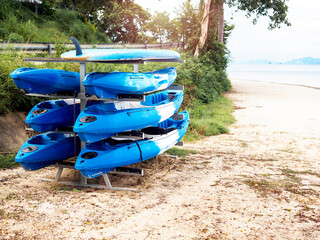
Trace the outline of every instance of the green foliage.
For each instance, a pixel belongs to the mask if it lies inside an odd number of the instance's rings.
[[[179,18],[176,18],[178,22],[181,18],[181,23],[180,27],[181,35],[183,34],[184,36],[184,40],[186,48],[186,50],[190,51],[190,52],[194,53],[195,50],[199,40],[200,34],[200,24],[202,17],[202,12],[196,10],[195,6],[192,5],[190,1],[187,0],[182,3],[180,11],[178,14]]]
[[[227,77],[225,71],[214,65],[210,59],[206,56],[199,58],[190,57],[186,59],[186,63],[178,65],[178,76],[176,82],[185,86],[186,93],[192,96],[190,101],[191,103],[195,98],[203,103],[207,103],[211,102],[215,100],[224,92],[230,90],[231,86],[230,82]]]
[[[24,4],[11,0],[7,1],[0,1],[1,6],[0,11],[0,40],[12,42],[69,42],[70,35],[74,35],[80,42],[95,43],[110,43],[109,39],[105,33],[97,32],[91,22],[83,22],[80,15],[76,12],[62,9],[55,9],[46,1],[41,5],[39,15],[35,14],[28,4]]]
[[[23,42],[24,40],[24,38],[20,35],[16,33],[10,33],[8,37],[7,36],[7,41],[10,42]]]
[[[179,30],[180,28],[179,23],[180,22],[175,19],[171,21],[168,13],[166,12],[157,12],[151,19],[144,27],[144,30],[150,31],[154,39],[161,43],[163,42],[170,41],[179,41],[179,35],[177,29]]]
[[[234,108],[232,102],[228,99],[224,97],[219,97],[217,100],[208,104],[202,104],[201,102],[197,101],[190,107],[188,109],[190,116],[190,122],[188,130],[183,140],[190,141],[199,139],[203,136],[210,136],[229,132],[228,126],[235,122],[235,120],[232,114]]]
[[[5,169],[17,167],[19,164],[15,162],[15,155],[16,155],[15,153],[5,154],[0,153],[0,169]],[[1,213],[0,211],[0,215],[1,217]]]
[[[165,152],[165,154],[177,156],[182,157],[184,157],[190,154],[195,154],[198,152],[193,150],[183,149],[174,147],[172,148],[171,148]]]
[[[225,2],[231,7],[235,7],[239,10],[242,10],[246,12],[246,17],[250,17],[254,15],[253,21],[254,25],[257,21],[258,17],[265,16],[269,17],[270,21],[269,25],[269,29],[280,28],[281,24],[286,24],[284,25],[291,26],[287,17],[288,10],[288,6],[286,4],[286,0],[267,0],[269,1],[263,0],[226,0]]]
[[[25,96],[21,93],[19,91],[16,87],[13,80],[9,76],[11,72],[18,68],[23,67],[32,66],[24,62],[23,63],[24,54],[20,52],[12,54],[0,54],[0,114],[8,113],[8,112],[20,110],[27,110],[32,108],[35,104],[39,102],[39,98],[32,98]]]
[[[100,25],[100,29],[102,28],[107,34],[113,42],[132,43],[141,42],[141,35],[142,27],[150,17],[150,14],[139,5],[132,1],[126,0],[124,1],[114,0],[103,10],[102,23]]]

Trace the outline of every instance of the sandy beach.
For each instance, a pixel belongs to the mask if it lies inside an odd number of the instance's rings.
[[[56,168],[49,168],[36,172],[25,172],[22,168],[0,171],[0,239],[235,239],[320,239],[320,113],[318,105],[320,101],[320,90],[307,87],[239,80],[232,80],[233,90],[226,95],[235,105],[234,115],[237,122],[230,127],[230,134],[208,137],[202,140],[185,144],[184,148],[198,151],[179,160],[161,159],[162,163],[145,165],[146,177],[141,177],[112,178],[114,185],[120,185],[127,181],[129,186],[138,188],[136,192],[87,189],[79,189],[35,180],[34,177],[54,177]],[[75,175],[71,169],[65,177],[72,181]]]

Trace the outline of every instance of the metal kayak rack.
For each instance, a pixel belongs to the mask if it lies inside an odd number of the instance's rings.
[[[101,61],[85,60],[87,61],[79,60],[68,60],[60,58],[25,58],[24,61],[27,62],[45,62],[68,63],[79,63],[80,67],[80,92],[76,94],[72,95],[61,95],[53,94],[49,95],[45,94],[36,94],[28,93],[25,95],[32,96],[51,98],[71,98],[80,99],[80,112],[84,109],[86,105],[86,101],[89,99],[94,99],[93,97],[89,97],[83,84],[82,85],[82,81],[86,75],[86,63],[98,63],[121,64],[133,64],[133,72],[135,73],[139,72],[139,65],[149,62],[186,62],[183,60],[163,59],[133,60],[111,60]],[[74,169],[74,163],[66,162],[61,162],[54,165],[53,166],[58,168],[55,179],[39,178],[34,178],[41,181],[58,183],[60,184],[81,187],[88,187],[100,189],[121,190],[130,191],[134,191],[137,189],[121,187],[113,187],[107,174],[102,175],[105,185],[97,184],[88,184],[88,178],[81,175],[80,182],[65,181],[61,181],[60,178],[64,168],[70,169]],[[113,174],[123,175],[138,176],[143,176],[145,172],[141,169],[135,168],[119,167],[108,173]],[[107,102],[124,101],[144,101],[145,94],[136,98],[106,99],[99,99]],[[183,90],[183,86],[172,85],[166,89],[177,90]],[[179,141],[176,145],[183,146],[183,142]],[[85,142],[81,142],[81,149],[85,146]],[[165,155],[163,156],[170,157],[175,157],[177,156]],[[29,130],[31,128],[25,128]]]

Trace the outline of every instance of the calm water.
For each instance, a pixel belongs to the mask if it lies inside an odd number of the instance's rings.
[[[230,64],[227,70],[229,78],[251,80],[270,82],[291,84],[298,85],[302,85],[320,88],[320,65],[286,65],[256,64]]]

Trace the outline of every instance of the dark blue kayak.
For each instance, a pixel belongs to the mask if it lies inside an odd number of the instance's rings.
[[[167,119],[177,112],[180,107],[183,100],[183,90],[168,90],[146,96],[145,102],[128,102],[106,103],[90,106],[84,109],[79,115],[74,126],[74,132],[78,133],[81,140],[87,143],[100,141],[114,135],[114,134],[125,131],[137,130],[151,126],[155,126],[159,123]]]
[[[122,95],[139,94],[144,94],[165,89],[169,87],[173,83],[177,76],[176,69],[174,67],[169,68],[152,72],[142,73],[120,72],[102,73],[104,72],[94,72],[90,73],[86,76],[82,82],[86,89],[89,95],[94,95],[100,98],[108,99],[110,98],[115,99],[121,97]]]
[[[75,92],[79,92],[80,88],[80,74],[75,72],[53,69],[47,69],[25,68],[19,68],[11,73],[10,76],[14,81],[17,87],[21,90],[27,93],[48,94],[52,94],[56,93],[61,94],[71,94]]]
[[[31,138],[22,146],[16,156],[15,161],[21,165],[25,170],[37,170],[49,166],[58,162],[78,155],[80,149],[79,145],[80,141],[77,137],[75,138],[73,134],[67,134],[51,132],[38,135]]]
[[[100,176],[109,172],[115,168],[136,163],[150,159],[167,150],[174,145],[185,135],[189,122],[189,116],[188,112],[181,112],[180,114],[176,114],[172,117],[162,122],[156,127],[151,127],[143,129],[139,132],[144,134],[144,139],[135,141],[122,138],[115,137],[94,143],[90,143],[85,146],[80,153],[76,162],[75,168],[80,171],[83,176],[93,178]]]
[[[42,102],[33,107],[29,113],[25,121],[34,131],[39,132],[55,131],[57,128],[70,127],[74,125],[75,120],[78,116],[80,112],[80,101],[76,99],[67,99],[65,100],[50,100]],[[88,101],[87,106],[101,103],[98,101]]]

